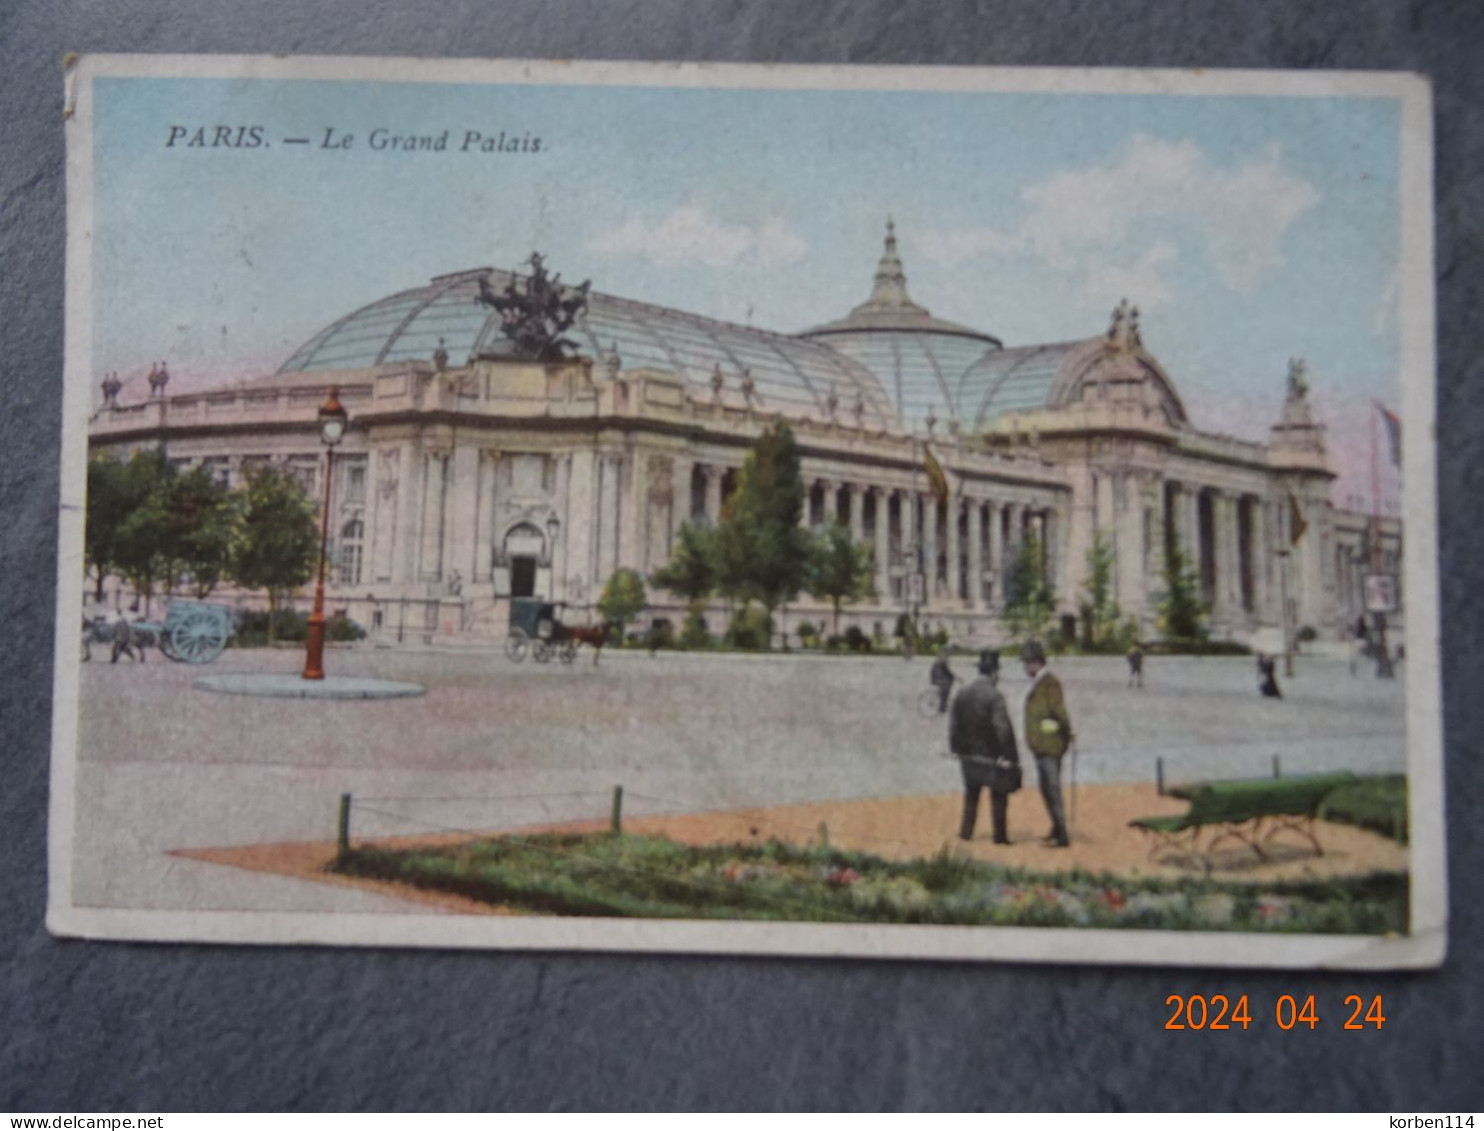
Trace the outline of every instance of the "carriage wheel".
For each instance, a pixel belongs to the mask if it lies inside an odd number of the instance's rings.
[[[539,663],[546,663],[550,661],[554,652],[553,646],[547,641],[539,638],[534,641],[532,652],[535,660]]]
[[[570,664],[574,662],[576,658],[578,649],[578,642],[574,639],[568,639],[561,644],[560,653],[560,661],[565,664]]]
[[[155,643],[161,653],[168,658],[174,661],[181,660],[174,649],[171,633],[162,629],[158,634]]]
[[[204,664],[215,660],[225,648],[227,639],[227,629],[222,620],[214,614],[203,611],[188,613],[183,620],[169,631],[173,657],[191,664]]]
[[[524,630],[517,628],[511,630],[506,642],[505,651],[508,658],[512,661],[518,663],[524,660],[530,645],[530,639]]]

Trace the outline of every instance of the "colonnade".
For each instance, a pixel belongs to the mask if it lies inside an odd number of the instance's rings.
[[[905,606],[909,603],[909,575],[924,574],[924,606],[940,610],[989,611],[1002,603],[1004,582],[1026,533],[1034,533],[1043,545],[1046,573],[1056,578],[1065,526],[1057,509],[1040,499],[991,497],[967,492],[940,504],[930,491],[807,475],[801,525],[820,529],[837,520],[846,524],[855,542],[872,547],[875,565],[875,587],[879,604]],[[720,518],[730,470],[722,465],[696,462],[686,470],[689,506],[682,519],[715,522]]]

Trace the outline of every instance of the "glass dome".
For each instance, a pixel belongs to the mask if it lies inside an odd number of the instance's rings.
[[[820,342],[867,367],[887,393],[900,419],[909,426],[920,425],[928,416],[970,424],[962,415],[960,390],[965,372],[984,356],[1000,352],[1002,342],[989,334],[933,317],[928,310],[910,300],[892,222],[888,218],[884,252],[876,271],[871,296],[844,319],[805,331],[800,337]]]

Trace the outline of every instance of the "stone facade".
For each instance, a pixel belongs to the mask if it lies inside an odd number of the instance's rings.
[[[305,363],[219,391],[171,395],[157,382],[144,402],[121,402],[114,379],[90,427],[93,450],[122,453],[150,444],[235,484],[254,461],[275,461],[294,471],[318,498],[326,456],[317,439],[316,412],[332,384],[351,417],[351,431],[335,452],[327,601],[385,639],[504,635],[511,595],[535,595],[569,603],[568,621],[591,621],[603,583],[620,566],[648,574],[666,563],[682,523],[716,520],[753,441],[769,425],[786,421],[798,437],[807,492],[804,522],[817,528],[837,519],[874,552],[876,596],[844,610],[841,624],[888,632],[909,604],[909,576],[920,568],[926,584],[919,620],[967,644],[998,642],[1006,573],[1027,531],[1041,538],[1060,615],[1074,619],[1084,598],[1088,551],[1099,535],[1114,549],[1114,596],[1147,636],[1155,635],[1166,532],[1172,528],[1198,574],[1215,635],[1244,640],[1281,630],[1286,596],[1291,632],[1304,625],[1338,641],[1363,608],[1363,577],[1377,565],[1399,574],[1400,525],[1388,519],[1375,542],[1371,519],[1331,507],[1323,427],[1313,419],[1298,365],[1267,445],[1204,433],[1191,427],[1174,383],[1140,341],[1136,312],[1120,306],[1106,335],[1053,347],[1004,350],[997,339],[935,320],[908,299],[892,235],[870,300],[845,320],[792,339],[679,315],[712,334],[739,361],[750,347],[785,358],[776,371],[798,374],[797,390],[742,364],[700,375],[675,348],[625,364],[614,346],[566,361],[534,363],[477,351],[453,364],[441,338],[426,358],[389,359],[390,343],[360,368]],[[909,347],[926,349],[935,369],[967,341],[978,358],[958,386],[974,392],[958,401],[943,378],[915,401],[900,360]],[[825,617],[826,607],[805,598],[784,611],[784,628]],[[950,482],[947,504],[935,499],[924,471],[929,447]],[[810,372],[835,340],[849,353],[828,383]],[[1003,400],[1027,372],[1040,372],[1034,394],[1011,408]],[[660,326],[665,312],[608,299],[614,309]],[[651,613],[679,621],[682,605],[657,591]],[[897,370],[867,372],[881,342]],[[432,303],[465,277],[434,280]],[[723,626],[719,604],[709,619],[714,632]]]

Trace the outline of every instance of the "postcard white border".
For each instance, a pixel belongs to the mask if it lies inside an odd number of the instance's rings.
[[[1422,76],[1392,73],[842,66],[238,56],[91,55],[67,59],[67,289],[50,822],[48,927],[54,934],[123,940],[703,953],[1190,966],[1375,969],[1430,967],[1442,963],[1446,953],[1447,902],[1436,493],[1432,107],[1430,85]],[[1406,937],[1253,934],[1063,928],[1050,929],[598,919],[259,912],[190,912],[76,907],[71,898],[79,676],[74,657],[83,593],[83,525],[92,347],[93,81],[100,77],[236,78],[467,84],[585,85],[1222,96],[1391,98],[1401,102],[1400,382],[1405,480],[1406,722],[1410,795],[1412,932]]]

